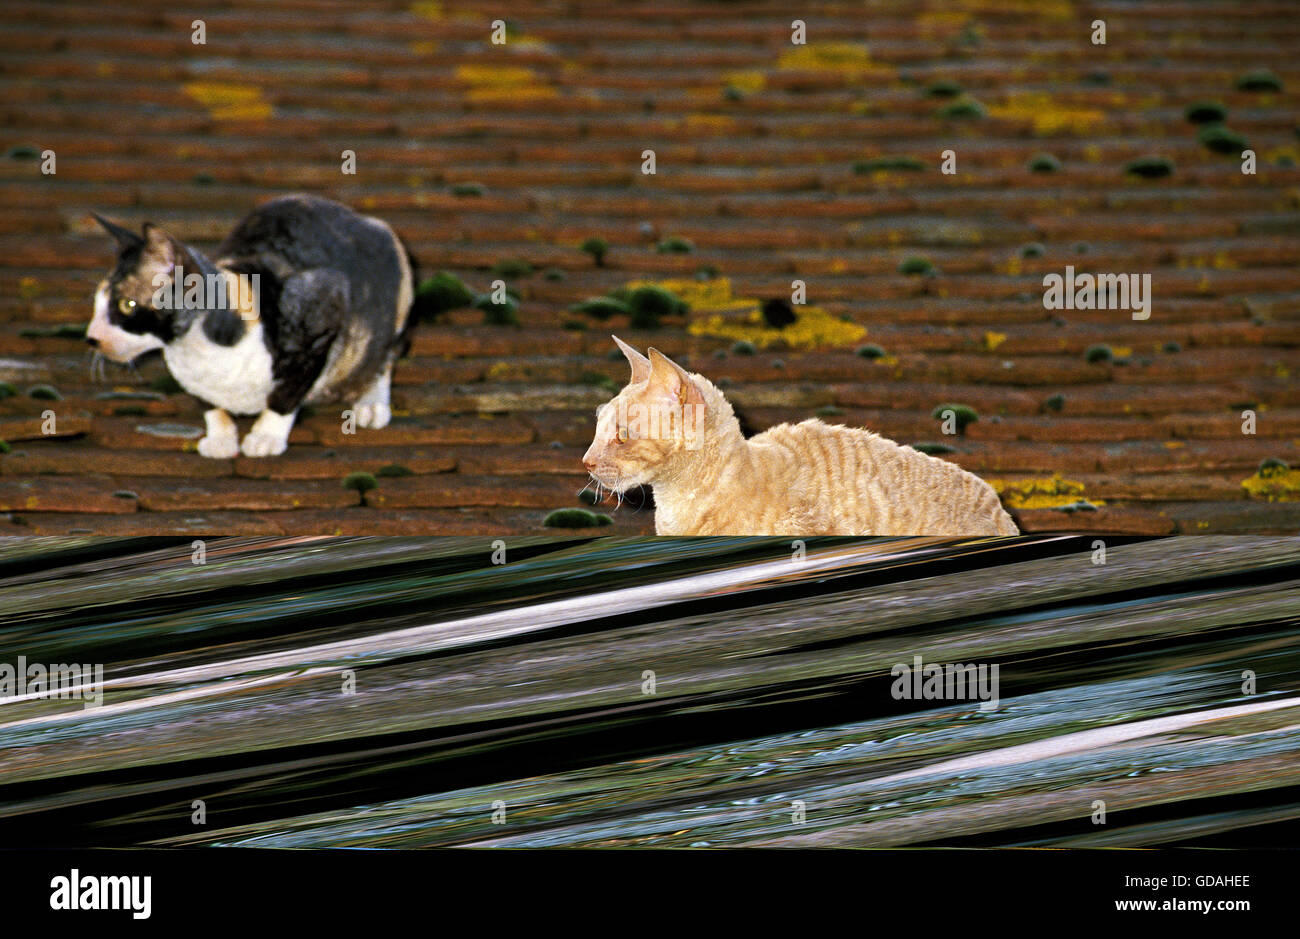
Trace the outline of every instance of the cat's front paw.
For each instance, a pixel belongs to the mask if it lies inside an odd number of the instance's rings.
[[[283,454],[287,448],[287,439],[274,435],[253,430],[244,437],[240,448],[246,457],[256,457],[277,456]]]
[[[388,425],[391,419],[391,410],[388,404],[380,402],[374,403],[359,403],[354,408],[357,425],[362,428],[379,429]]]
[[[208,435],[198,440],[197,451],[202,457],[218,459],[231,459],[237,457],[240,452],[239,444],[237,436],[231,435]]]

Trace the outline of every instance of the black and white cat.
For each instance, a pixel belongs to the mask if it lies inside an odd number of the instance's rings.
[[[386,223],[319,196],[292,195],[270,201],[247,216],[218,248],[215,262],[148,222],[140,235],[95,215],[120,246],[116,266],[98,286],[87,341],[110,359],[125,363],[159,348],[173,377],[186,391],[206,403],[206,433],[197,450],[204,457],[265,456],[283,454],[296,416],[302,404],[350,403],[356,425],[378,429],[389,423],[391,374],[395,360],[403,353],[413,316],[413,269],[407,249]],[[259,415],[241,445],[232,415]]]

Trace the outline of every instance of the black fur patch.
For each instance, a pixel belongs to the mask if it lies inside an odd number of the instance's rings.
[[[334,396],[346,398],[361,391],[405,348],[407,330],[397,331],[396,323],[403,276],[403,259],[393,235],[343,205],[317,196],[299,195],[275,199],[247,216],[222,244],[217,253],[231,271],[260,275],[260,314],[277,384],[272,396],[280,413],[288,413],[303,402],[303,397],[320,376],[330,347],[348,324],[362,324],[370,337],[351,374],[342,381]]]

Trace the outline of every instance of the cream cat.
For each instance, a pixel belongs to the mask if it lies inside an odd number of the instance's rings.
[[[700,375],[689,373],[652,348],[647,358],[613,336],[632,366],[631,383],[598,410],[596,434],[582,462],[598,483],[620,493],[643,483],[654,487],[657,535],[1016,535],[1019,531],[988,483],[961,468],[861,429],[825,424],[818,420],[776,426],[746,441],[732,409],[719,389]]]

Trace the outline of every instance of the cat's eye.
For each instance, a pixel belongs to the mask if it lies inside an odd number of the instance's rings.
[[[128,316],[135,312],[137,305],[136,301],[128,298],[120,298],[117,305],[120,313]]]
[[[625,443],[628,441],[629,437],[628,431],[626,427],[620,427],[617,433],[617,439],[619,443]]]

